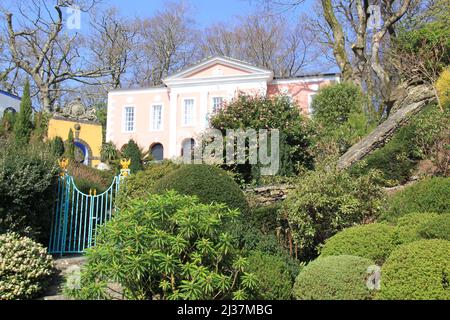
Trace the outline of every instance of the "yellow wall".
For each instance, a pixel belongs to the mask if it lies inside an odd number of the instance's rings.
[[[99,124],[91,123],[77,122],[72,120],[58,119],[53,118],[49,120],[48,131],[48,138],[53,139],[58,136],[62,138],[65,142],[68,138],[68,134],[70,129],[72,129],[74,134],[74,139],[76,136],[75,124],[80,125],[79,138],[88,144],[92,152],[92,155],[90,155],[92,167],[96,167],[100,162],[100,152],[102,144],[102,126]]]

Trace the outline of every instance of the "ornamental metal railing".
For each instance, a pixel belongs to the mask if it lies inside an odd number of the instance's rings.
[[[58,177],[56,188],[56,198],[54,204],[48,251],[52,254],[75,254],[84,253],[86,249],[95,246],[99,227],[108,221],[111,220],[116,209],[115,203],[115,199],[119,191],[122,180],[130,174],[129,165],[130,161],[121,161],[122,169],[120,175],[114,177],[112,182],[108,189],[102,193],[97,195],[96,189],[91,189],[89,194],[85,194],[77,188],[73,177],[68,174],[67,169],[68,162],[66,158],[59,162],[63,173]]]

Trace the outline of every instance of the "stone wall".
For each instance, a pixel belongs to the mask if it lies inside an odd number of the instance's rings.
[[[282,185],[278,186],[269,186],[254,188],[246,189],[245,193],[249,201],[253,205],[268,205],[279,202],[285,199],[291,190],[295,188],[294,186],[286,185]]]

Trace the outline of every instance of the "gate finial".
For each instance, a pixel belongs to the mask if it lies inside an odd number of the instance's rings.
[[[58,163],[62,172],[61,171],[61,176],[64,176],[67,172],[67,168],[69,163],[69,159],[67,158],[60,158],[62,159],[58,160]]]
[[[131,164],[131,159],[122,159],[120,162],[121,167],[120,174],[122,177],[126,177],[130,175],[130,171],[129,167]]]

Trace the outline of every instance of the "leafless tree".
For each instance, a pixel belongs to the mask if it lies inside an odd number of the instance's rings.
[[[285,21],[274,15],[269,12],[262,12],[258,14],[238,18],[238,23],[232,27],[228,27],[223,24],[217,24],[206,30],[201,44],[204,56],[219,54],[239,59],[273,70],[276,75],[282,77],[295,76],[312,61],[316,53],[313,49],[314,39],[302,23],[298,24],[294,27],[289,26]]]
[[[4,36],[0,34],[0,87],[9,92],[17,94],[16,87],[17,80],[19,75],[19,70],[12,61],[12,60],[7,49],[7,42]]]
[[[151,18],[145,19],[138,22],[138,31],[139,44],[136,49],[138,60],[135,71],[135,79],[136,83],[142,86],[147,85],[157,85],[161,84],[161,80],[169,74],[182,68],[196,60],[196,42],[197,33],[193,27],[193,20],[189,18],[189,7],[183,2],[177,3],[168,3],[166,7],[159,11]]]
[[[65,1],[53,1],[54,7],[50,8],[49,1],[43,0],[33,0],[18,3],[17,9],[19,13],[17,18],[10,12],[5,12],[9,52],[15,65],[22,70],[31,78],[38,89],[38,93],[41,106],[46,112],[51,112],[53,104],[61,93],[63,83],[69,81],[86,82],[104,75],[105,70],[95,65],[88,59],[88,55],[84,49],[84,40],[77,32],[72,35],[64,31],[64,24],[63,9],[76,4],[81,8],[86,5],[90,8],[96,1],[87,2]]]
[[[377,109],[379,115],[388,114],[394,104],[395,90],[398,78],[394,70],[389,70],[389,64],[385,64],[385,56],[390,47],[391,39],[395,37],[396,27],[401,19],[408,16],[408,14],[416,10],[421,1],[415,0],[320,0],[316,5],[316,15],[310,16],[309,25],[320,41],[332,50],[335,61],[341,71],[343,80],[353,82],[358,85],[371,96],[380,95],[382,101],[370,109]],[[275,6],[289,8],[301,5],[305,2],[300,0],[260,0]],[[379,18],[377,14],[375,8],[379,8]],[[371,110],[373,114],[376,110]]]
[[[91,14],[91,21],[92,31],[89,37],[89,49],[93,52],[96,63],[108,71],[106,82],[108,88],[121,88],[125,77],[131,66],[136,62],[134,58],[133,51],[136,44],[136,37],[137,33],[135,21],[129,21],[119,16],[117,8],[109,8],[102,12],[94,11]]]

